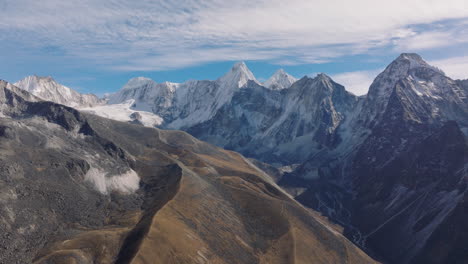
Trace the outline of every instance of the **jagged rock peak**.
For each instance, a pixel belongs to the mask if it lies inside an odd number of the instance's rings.
[[[392,68],[396,68],[394,67],[402,68],[402,65],[409,65],[405,67],[403,67],[408,69],[409,70],[417,68],[424,68],[431,69],[445,75],[442,70],[439,69],[427,63],[419,54],[413,53],[402,53],[387,67]]]
[[[338,86],[341,87],[343,86],[338,85],[327,75],[323,73],[319,73],[321,74],[317,74],[317,76],[313,77],[305,76],[296,82],[291,86],[291,89],[297,90],[298,89],[304,91],[314,91],[314,93],[322,91],[322,92],[326,92],[326,94],[328,94],[334,91]]]
[[[400,59],[407,59],[419,61],[424,62],[423,58],[418,54],[416,53],[401,53],[397,59],[397,60]]]
[[[320,73],[313,79],[328,81],[332,81],[331,77],[324,73]]]
[[[50,76],[44,76],[32,75],[26,77],[19,81],[15,83],[15,85],[23,89],[31,92],[32,91],[42,88],[41,82],[42,83],[49,83],[57,85],[60,85]]]

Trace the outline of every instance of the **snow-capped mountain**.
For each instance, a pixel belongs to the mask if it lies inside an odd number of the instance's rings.
[[[314,154],[333,147],[341,141],[336,131],[339,126],[349,112],[356,106],[357,97],[345,91],[344,87],[332,81],[328,76],[321,74],[314,78],[305,77],[293,84],[289,89],[273,90],[261,86],[254,82],[250,82],[242,89],[235,93],[231,101],[223,106],[213,118],[207,121],[191,127],[187,129],[188,132],[204,140],[232,150],[240,151],[249,156],[266,161],[285,164],[299,162]]]
[[[274,73],[268,80],[263,83],[263,86],[275,90],[279,90],[283,89],[288,88],[295,82],[297,81],[297,79],[284,71],[283,69],[280,69]]]
[[[244,86],[249,80],[258,83],[252,73],[247,67],[245,63],[241,62],[235,64],[229,72],[215,81],[204,80],[200,81],[192,80],[182,83],[173,83],[167,82],[161,83],[157,83],[149,79],[142,77],[132,79],[118,92],[109,96],[109,103],[113,104],[122,103],[131,99],[135,101],[131,109],[146,111],[151,111],[164,119],[163,126],[168,128],[179,129],[192,126],[207,120],[214,116],[218,110],[226,103],[230,101],[235,92]]]
[[[305,77],[298,81],[280,69],[269,81],[270,87],[261,86],[244,62],[234,64],[230,71],[215,81],[190,81],[183,83],[157,83],[149,79],[140,77],[131,80],[118,92],[109,97],[109,104],[121,103],[130,100],[134,101],[131,110],[151,111],[164,119],[160,127],[185,130],[199,138],[226,148],[238,151],[256,158],[282,163],[298,162],[313,154],[335,145],[341,140],[335,131],[357,102],[357,97],[345,91],[344,87],[333,82],[328,76],[321,74],[314,78]]]
[[[72,89],[62,85],[58,83],[51,77],[42,77],[34,75],[33,76],[29,76],[15,83],[14,85],[29,92],[34,95],[44,100],[58,103],[77,108],[82,107],[88,107],[102,104],[106,103],[102,100],[101,100],[96,96],[92,94],[82,94],[77,92]]]
[[[129,101],[133,101],[131,108],[135,110],[157,113],[158,116],[165,116],[170,118],[171,114],[169,111],[172,105],[175,91],[179,84],[167,82],[161,83],[157,83],[150,79],[142,77],[138,77],[130,80],[117,93],[111,94],[108,98],[108,102],[110,105],[115,104],[125,104]],[[108,116],[112,116],[110,112]]]
[[[363,110],[360,117],[367,126],[372,126],[371,122],[381,119],[383,113],[392,94],[396,93],[405,98],[406,102],[412,105],[408,110],[412,112],[412,118],[420,122],[432,122],[444,120],[458,120],[463,123],[463,126],[468,126],[468,108],[466,105],[466,90],[459,86],[456,82],[445,75],[441,70],[426,63],[419,55],[410,53],[403,53],[395,60],[380,74],[377,77],[371,86],[363,106]]]
[[[218,79],[217,82],[220,86],[225,87],[226,92],[230,92],[234,91],[239,88],[244,86],[248,81],[253,81],[257,83],[258,82],[253,74],[244,62],[238,62],[232,67],[230,71],[223,76]]]

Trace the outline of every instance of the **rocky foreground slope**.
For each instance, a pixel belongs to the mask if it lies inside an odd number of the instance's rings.
[[[50,102],[45,102],[10,84],[0,80],[0,263],[230,263],[375,263],[368,256],[337,232],[278,188],[271,178],[239,154],[221,149],[200,141],[183,132],[167,131],[119,122],[80,112],[72,108]]]

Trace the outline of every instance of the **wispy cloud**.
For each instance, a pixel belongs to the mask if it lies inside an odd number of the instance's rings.
[[[468,43],[468,30],[465,21],[452,21],[452,23],[444,23],[431,25],[431,29],[428,30],[427,27],[422,29],[418,29],[415,31],[408,32],[407,36],[393,40],[393,43],[396,51],[419,51],[437,48],[452,46],[460,44]]]
[[[351,72],[347,72],[335,74],[332,75],[333,80],[345,86],[346,90],[355,94],[356,95],[362,95],[367,94],[369,88],[371,84],[375,78],[383,69],[377,69],[375,70],[357,71]]]
[[[106,68],[126,71],[175,69],[207,62],[234,60],[263,60],[278,64],[283,63],[294,64],[323,62],[340,56],[364,53],[376,48],[390,46],[408,50],[428,49],[435,46],[448,45],[468,36],[461,19],[468,17],[465,0],[434,1],[420,0],[375,1],[369,0],[343,1],[336,0],[320,1],[242,0],[238,1],[208,0],[149,1],[111,0],[107,1],[91,0],[70,1],[52,0],[33,1],[27,0],[6,0],[1,2],[0,35],[14,44],[18,49],[16,53],[28,53],[41,52],[51,56],[61,56],[65,58],[77,58]],[[455,18],[450,26],[458,28],[450,32],[428,30],[424,25]],[[0,43],[1,53],[6,51]]]
[[[454,79],[468,79],[468,56],[464,56],[460,57],[455,57],[446,59],[431,61],[429,63],[438,67],[442,69],[447,75],[448,76]]]

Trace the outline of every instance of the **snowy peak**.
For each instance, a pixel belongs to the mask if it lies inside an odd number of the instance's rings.
[[[292,76],[284,71],[283,69],[280,69],[274,73],[268,80],[263,83],[264,86],[270,89],[275,90],[279,90],[283,89],[288,88],[295,82],[298,80]]]
[[[382,73],[386,75],[390,78],[396,79],[397,78],[403,78],[407,76],[412,74],[412,72],[417,71],[425,71],[446,76],[441,70],[427,63],[420,55],[413,53],[403,53],[397,57],[394,61],[392,61]]]
[[[434,70],[439,72],[443,74],[443,72],[439,69],[435,67],[430,65],[419,55],[415,53],[403,53],[393,61],[390,65],[391,66],[394,64],[400,65],[403,63],[407,65],[408,69],[409,70],[417,68],[426,68]]]
[[[29,76],[21,80],[14,84],[16,86],[22,89],[27,91],[43,100],[50,101],[72,107],[87,107],[104,103],[104,102],[94,95],[90,94],[82,94],[77,92],[72,89],[62,85],[58,83],[50,76],[46,77],[42,77],[34,75],[33,76]]]
[[[144,77],[137,77],[130,79],[121,89],[121,90],[125,90],[139,88],[144,86],[151,85],[155,84],[155,83],[152,79]]]
[[[420,55],[413,53],[403,53],[389,64],[383,72],[378,75],[370,87],[368,97],[369,99],[382,97],[385,99],[389,97],[396,83],[400,80],[407,78],[409,78],[416,82],[422,83],[425,82],[432,82],[433,79],[442,79],[446,76],[442,71],[437,68],[430,65],[422,59]]]
[[[291,95],[295,94],[295,96],[303,98],[327,98],[331,96],[336,93],[342,94],[344,93],[349,94],[345,91],[344,87],[336,83],[326,74],[321,73],[313,78],[306,76],[295,82],[288,90],[288,94]]]
[[[411,60],[416,61],[422,63],[426,63],[420,55],[415,53],[401,53],[397,59],[395,60]]]
[[[324,73],[320,73],[313,79],[317,79],[315,80],[320,81],[327,84],[333,81],[331,78],[331,77]]]
[[[459,116],[466,115],[467,111],[462,109],[464,101],[466,97],[465,91],[456,82],[449,78],[439,69],[430,65],[421,58],[418,54],[410,53],[403,53],[392,62],[387,67],[383,72],[379,74],[370,87],[369,92],[366,98],[361,115],[367,124],[375,124],[374,120],[381,120],[383,114],[387,107],[391,98],[412,103],[407,108],[407,115],[418,116],[423,116],[429,120],[453,119],[462,120]]]
[[[323,73],[320,73],[315,76],[316,77],[310,78],[312,77],[305,76],[298,81],[300,81],[306,83],[307,83],[313,87],[324,87],[329,89],[333,89],[334,85],[333,86],[334,81],[327,75]]]
[[[49,87],[54,86],[56,87],[60,85],[50,76],[44,77],[39,76],[35,75],[33,75],[25,78],[21,80],[14,84],[15,85],[29,92],[34,94],[43,92],[43,91]]]
[[[240,88],[244,86],[249,80],[255,81],[257,84],[258,82],[252,72],[248,69],[247,65],[243,62],[239,62],[235,64],[234,65],[230,71],[223,76],[217,80],[222,86],[227,86],[236,88]]]

